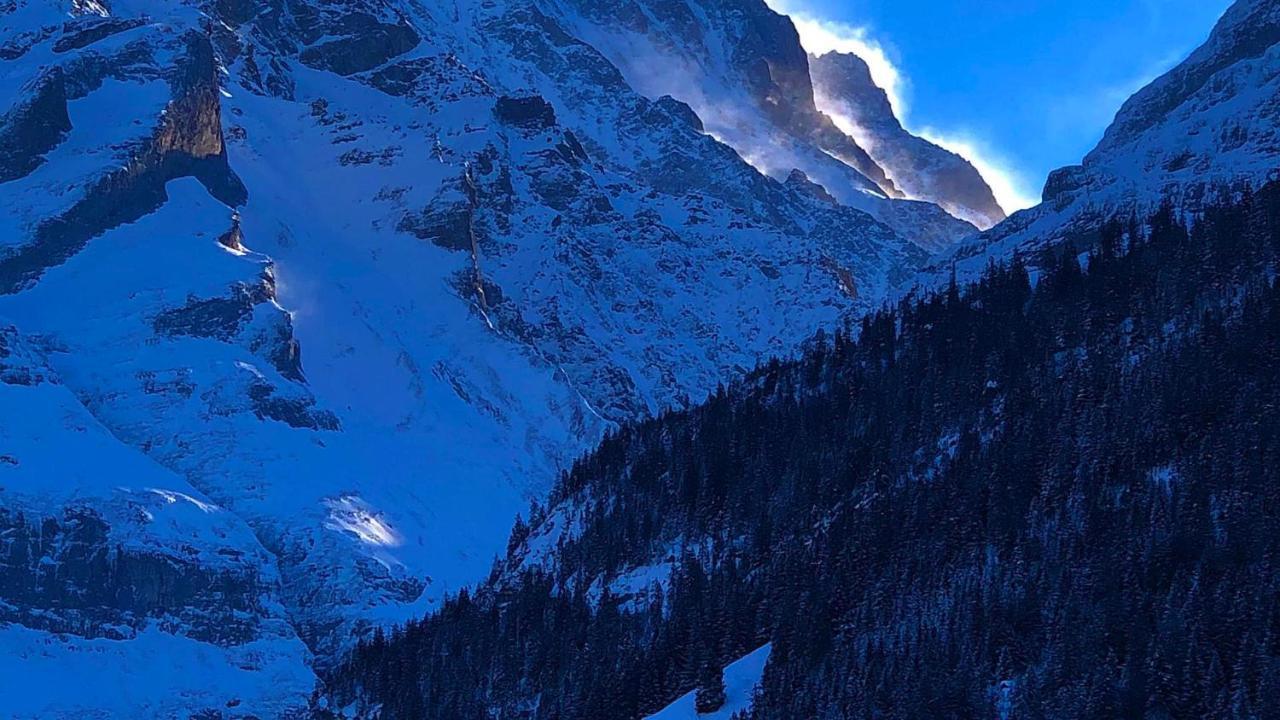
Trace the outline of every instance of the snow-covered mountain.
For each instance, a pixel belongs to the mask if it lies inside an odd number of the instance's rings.
[[[857,141],[906,195],[938,204],[956,217],[962,218],[983,229],[994,226],[1006,217],[991,189],[974,166],[966,159],[905,130],[897,117],[885,91],[875,85],[866,62],[852,53],[829,52],[809,59],[816,105],[828,113],[838,125]]]
[[[1086,239],[1106,218],[1149,210],[1167,200],[1192,213],[1224,188],[1257,187],[1280,168],[1280,5],[1270,0],[1238,0],[1223,15],[1205,43],[1174,68],[1139,91],[1122,106],[1100,143],[1079,164],[1053,171],[1045,185],[1042,204],[1018,213],[989,231],[954,247],[935,267],[936,277],[945,277],[953,261],[962,272],[979,272],[989,256],[1006,257],[1016,249],[1028,252],[1077,237]]]
[[[517,1],[479,0],[0,0],[0,577],[0,648],[24,660],[0,691],[0,714],[30,717],[197,714],[285,716],[309,704],[315,672],[373,627],[427,612],[447,593],[485,577],[516,515],[574,458],[616,424],[696,400],[768,355],[789,353],[815,330],[876,306],[940,249],[973,232],[960,202],[915,190],[879,144],[871,154],[817,107],[808,59],[790,22],[755,0]],[[1274,56],[1254,55],[1228,103],[1274,101]],[[75,692],[15,691],[106,664],[114,670]],[[1240,153],[1261,152],[1262,115]],[[1173,130],[1134,126],[1129,143]]]
[[[644,95],[584,34],[591,23],[571,7],[553,3],[338,1],[13,0],[0,6],[0,314],[5,320],[3,407],[0,462],[5,650],[25,657],[21,684],[109,661],[127,695],[86,684],[79,693],[3,693],[0,714],[40,717],[79,716],[92,709],[164,717],[177,709],[277,717],[307,705],[315,673],[371,627],[423,613],[447,593],[484,577],[514,518],[572,459],[617,423],[690,402],[770,354],[787,353],[813,330],[874,306],[921,265],[929,248],[972,229],[929,203],[898,200],[841,160],[768,177],[718,138],[684,101]],[[817,184],[820,172],[869,192]],[[738,17],[698,18],[704,28]]]

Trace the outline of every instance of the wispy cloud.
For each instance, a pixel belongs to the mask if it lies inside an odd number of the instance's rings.
[[[1089,88],[1086,92],[1054,98],[1048,102],[1053,111],[1047,114],[1045,130],[1048,137],[1059,141],[1083,135],[1092,142],[1097,140],[1111,123],[1120,107],[1133,95],[1182,61],[1188,52],[1180,51],[1163,55],[1123,81],[1100,87]]]
[[[1039,194],[1033,191],[1034,184],[1010,162],[986,142],[967,132],[943,131],[928,127],[915,131],[919,136],[968,160],[979,172],[991,188],[998,203],[1008,213],[1032,207],[1040,202]]]

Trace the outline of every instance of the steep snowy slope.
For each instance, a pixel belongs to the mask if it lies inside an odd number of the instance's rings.
[[[252,668],[263,708],[305,704],[312,676],[301,639],[323,665],[371,627],[425,612],[446,593],[484,577],[516,514],[610,425],[699,398],[763,356],[788,352],[814,329],[873,306],[925,258],[915,244],[858,209],[840,205],[801,173],[770,180],[709,134],[687,105],[637,94],[609,61],[535,6],[481,2],[196,2],[19,0],[0,6],[0,96],[12,99],[0,118],[0,314],[51,349],[45,361],[69,407],[100,427],[103,450],[83,454],[104,487],[135,486],[107,452],[135,458],[171,480],[151,484],[197,500],[234,524],[253,598],[243,634],[222,645],[168,626],[143,626],[105,646],[94,633],[30,666],[34,672],[73,671],[82,651],[103,653],[128,671],[173,657]],[[40,596],[3,636],[7,653],[59,641],[33,618],[55,610],[56,600]],[[69,474],[57,482],[117,534],[130,527],[112,510],[116,495]],[[155,692],[173,706],[205,707],[177,668]],[[2,601],[20,607],[18,570],[5,569]],[[189,542],[198,558],[218,558],[218,542],[197,533]],[[64,505],[50,495],[39,512],[57,517]],[[15,513],[21,504],[6,494],[2,508]],[[183,598],[165,598],[164,608],[185,608]],[[143,715],[167,712],[139,700]],[[206,572],[197,561],[181,577]]]
[[[829,114],[840,127],[858,142],[901,190],[909,196],[936,203],[957,217],[964,219],[985,230],[1005,219],[1005,214],[979,172],[964,158],[906,131],[897,118],[884,90],[876,86],[865,62],[854,54],[830,52],[809,60],[816,106]]]
[[[1099,145],[1080,164],[1053,171],[1044,187],[1043,204],[1017,214],[990,231],[960,245],[935,268],[935,276],[944,277],[953,260],[964,272],[979,272],[989,256],[1007,256],[1016,248],[1030,251],[1074,237],[1088,237],[1104,218],[1152,207],[1167,199],[1193,212],[1224,187],[1257,186],[1280,168],[1280,6],[1270,0],[1237,0],[1218,22],[1207,41],[1182,63],[1135,94],[1122,107]]]
[[[187,27],[84,15],[72,20],[59,5],[34,2],[8,5],[1,38],[4,96],[15,100],[0,120],[4,175],[0,180],[0,303],[9,322],[0,345],[0,508],[4,564],[0,572],[3,653],[19,660],[6,666],[0,713],[21,717],[74,717],[109,707],[121,715],[164,716],[203,711],[278,715],[303,705],[315,681],[308,655],[279,600],[280,578],[276,562],[242,519],[160,464],[148,443],[121,443],[129,427],[97,412],[103,402],[126,395],[140,412],[129,423],[177,423],[149,412],[168,400],[194,395],[202,369],[160,339],[219,335],[244,360],[245,370],[217,369],[226,376],[262,365],[278,380],[293,360],[287,317],[270,303],[270,279],[263,262],[232,253],[217,240],[232,225],[227,203],[243,199],[243,188],[228,169],[218,132],[213,52],[206,38]],[[183,191],[172,202],[192,202],[171,225],[185,230],[153,237],[160,253],[129,256],[138,239],[119,229],[165,202],[165,183],[178,177]],[[84,249],[91,238],[109,256],[59,288],[61,265]],[[257,397],[228,393],[227,406],[283,408],[264,381]],[[98,287],[136,303],[107,302]],[[95,682],[68,686],[67,678],[91,676]],[[110,347],[103,338],[132,338]]]
[[[697,713],[695,706],[695,693],[690,693],[678,699],[662,710],[650,716],[644,720],[731,720],[736,713],[745,712],[750,708],[753,694],[759,686],[764,669],[771,651],[771,646],[767,644],[723,668],[722,675],[725,686],[725,703],[720,709],[711,713]]]

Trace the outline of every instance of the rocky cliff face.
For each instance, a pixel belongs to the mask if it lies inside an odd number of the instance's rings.
[[[43,161],[43,154],[54,147],[64,133],[71,129],[67,115],[64,77],[57,68],[36,78],[29,86],[22,89],[22,99],[0,119],[0,160],[3,164],[0,174],[0,182],[7,182],[28,174]]]
[[[832,52],[809,59],[816,104],[839,122],[886,172],[907,196],[936,203],[957,217],[967,220],[982,229],[988,229],[1004,219],[1005,215],[987,184],[978,171],[964,158],[906,131],[897,118],[885,92],[874,84],[866,63],[855,55]]]
[[[27,336],[11,325],[0,326],[0,584],[0,642],[10,660],[0,684],[6,716],[56,718],[103,714],[140,717],[183,716],[211,713],[216,717],[279,717],[304,710],[315,679],[307,666],[308,653],[277,600],[279,581],[274,559],[256,540],[244,522],[141,453],[121,443],[83,407],[49,361],[66,350],[48,338]]]
[[[0,127],[0,151],[14,160],[5,179],[16,193],[31,192],[25,201],[40,208],[29,232],[14,232],[4,240],[13,244],[0,260],[0,289],[11,294],[39,277],[47,268],[65,262],[97,234],[145,215],[163,203],[165,182],[180,177],[196,177],[220,200],[233,205],[244,201],[244,188],[228,167],[222,142],[215,60],[208,38],[194,30],[179,32],[154,28],[150,38],[78,57],[71,55],[65,64],[35,65],[42,48],[15,46],[16,78],[36,65],[35,77],[24,84],[22,98]],[[83,177],[84,187],[62,194],[68,200],[60,205],[47,202],[47,186],[30,176],[71,129],[67,107],[110,82],[140,80],[152,88],[168,86],[168,103],[148,133],[128,138],[116,149],[121,167]],[[137,23],[90,17],[64,27],[65,34],[51,46],[55,57],[115,40],[119,34],[144,34],[146,30]],[[69,167],[41,167],[41,175],[56,177]],[[131,64],[147,56],[154,63],[156,53],[165,58],[156,64],[139,67]]]
[[[927,250],[935,252],[972,233],[973,227],[928,202],[893,202],[907,196],[856,140],[844,132],[816,105],[809,60],[790,19],[771,10],[762,0],[723,2],[708,0],[613,0],[605,3],[571,0],[554,4],[560,22],[598,49],[620,70],[629,84],[650,98],[669,96],[691,105],[709,133],[732,147],[761,172],[782,181],[797,168],[844,204],[864,210]]]
[[[1019,249],[1030,251],[1071,240],[1087,245],[1101,221],[1116,214],[1142,213],[1167,200],[1192,213],[1223,189],[1256,186],[1275,173],[1280,157],[1280,7],[1265,0],[1237,0],[1222,17],[1205,43],[1181,63],[1134,95],[1122,107],[1100,143],[1079,164],[1052,172],[1044,189],[1042,204],[955,248],[953,254],[935,269],[934,277],[945,277],[953,259],[963,271],[978,272],[988,255],[1004,255]]]

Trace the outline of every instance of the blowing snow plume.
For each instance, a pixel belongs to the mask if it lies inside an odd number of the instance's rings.
[[[816,106],[864,148],[908,197],[935,202],[953,214],[985,230],[1004,218],[1007,210],[1018,210],[1036,203],[1035,195],[1025,191],[1025,180],[988,151],[985,144],[973,140],[972,132],[954,133],[933,129],[913,135],[904,127],[909,115],[910,80],[893,60],[893,50],[875,38],[867,27],[823,19],[790,0],[769,0],[772,8],[790,17],[806,50],[810,53]]]

